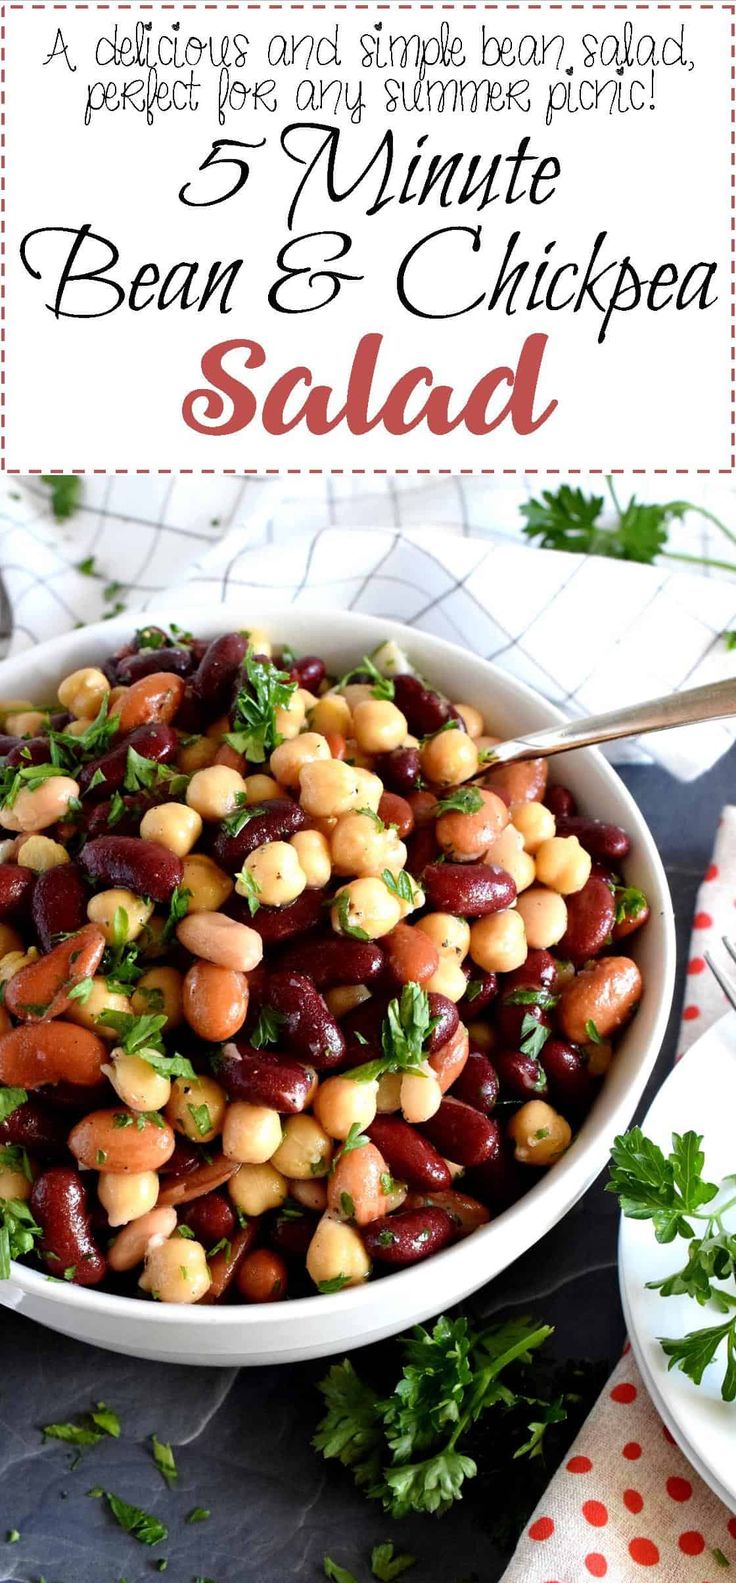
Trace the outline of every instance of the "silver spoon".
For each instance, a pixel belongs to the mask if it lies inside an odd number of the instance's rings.
[[[736,715],[736,678],[732,678],[583,719],[560,723],[525,736],[499,743],[484,758],[484,767],[552,755],[625,737]]]

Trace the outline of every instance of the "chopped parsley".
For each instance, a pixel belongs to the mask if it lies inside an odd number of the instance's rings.
[[[647,898],[641,890],[633,886],[616,886],[614,891],[615,913],[615,920],[616,924],[635,919],[648,907]]]
[[[20,792],[24,790],[34,791],[51,778],[66,774],[66,770],[53,763],[43,763],[38,765],[30,764],[23,767],[7,765],[0,770],[0,807],[12,808]]]
[[[197,1524],[208,1520],[211,1515],[211,1511],[203,1507],[195,1507],[190,1510],[185,1519],[188,1524]]]
[[[270,1006],[262,1006],[256,1024],[250,1037],[251,1046],[258,1049],[278,1043],[281,1028],[286,1020],[285,1016]]]
[[[28,1101],[28,1094],[26,1090],[20,1087],[9,1086],[0,1088],[0,1122],[7,1120],[19,1107]]]
[[[344,1289],[350,1282],[350,1277],[344,1274],[340,1274],[330,1279],[318,1282],[317,1285],[319,1292],[326,1295],[338,1292]]]
[[[95,1487],[87,1492],[91,1498],[104,1498],[114,1518],[123,1529],[139,1542],[148,1546],[152,1546],[168,1538],[168,1529],[159,1519],[140,1508],[124,1501],[114,1494],[99,1487]]]
[[[94,1020],[114,1030],[118,1038],[119,1045],[126,1054],[141,1054],[145,1060],[149,1051],[164,1055],[161,1033],[167,1021],[165,1014],[149,1014],[137,1015],[105,1008]]]
[[[49,1424],[43,1427],[42,1433],[45,1438],[56,1439],[80,1449],[98,1444],[106,1436],[119,1439],[121,1431],[120,1420],[115,1412],[100,1401],[94,1409],[83,1415],[76,1421]]]
[[[29,1207],[22,1199],[0,1199],[0,1280],[10,1278],[10,1260],[20,1258],[33,1251],[35,1240],[41,1236],[41,1228],[37,1225]]]
[[[245,868],[235,876],[237,894],[246,900],[251,916],[255,915],[261,905],[260,900],[261,888],[254,876],[249,869]]]
[[[523,1054],[536,1061],[550,1036],[550,1029],[535,1019],[531,1012],[526,1012],[522,1020],[521,1029],[520,1049]],[[545,1075],[540,1070],[539,1079],[540,1088],[545,1086]]]
[[[186,790],[190,777],[176,770],[172,770],[168,765],[145,757],[129,746],[127,753],[126,768],[123,784],[124,790],[130,793],[154,789],[165,786],[174,799]]]
[[[337,689],[340,691],[353,681],[368,682],[372,688],[373,698],[381,700],[393,700],[395,695],[395,686],[393,681],[380,672],[370,657],[365,656],[359,665],[343,675],[337,684]]]
[[[406,870],[402,870],[396,875],[387,869],[382,872],[381,877],[388,890],[400,899],[410,904],[414,902],[417,888],[413,878]]]
[[[171,1444],[160,1441],[154,1432],[151,1436],[152,1453],[155,1465],[169,1487],[174,1487],[178,1478],[178,1472]]]
[[[58,521],[65,521],[74,515],[80,503],[82,490],[82,477],[77,475],[50,474],[52,475],[41,475],[41,483],[49,488],[49,501],[54,518]],[[89,557],[77,564],[77,569],[85,575],[96,575],[94,568],[94,557]]]
[[[210,1111],[208,1105],[204,1103],[197,1105],[190,1103],[186,1106],[199,1134],[203,1137],[212,1131],[213,1125]]]
[[[401,999],[393,999],[388,1006],[381,1033],[382,1056],[361,1066],[354,1068],[347,1074],[352,1080],[367,1081],[376,1079],[387,1073],[421,1071],[425,1064],[427,1043],[439,1020],[430,1015],[428,995],[415,981],[402,986]]]
[[[161,936],[162,942],[168,942],[174,934],[178,923],[188,914],[190,900],[192,893],[190,889],[184,886],[176,886],[171,896],[168,915]]]
[[[448,812],[456,811],[466,814],[472,814],[478,812],[483,806],[483,800],[481,792],[475,787],[463,786],[446,797],[438,801],[432,812],[437,817]]]
[[[585,1031],[589,1041],[597,1045],[602,1045],[605,1041],[601,1035],[593,1019],[588,1019],[585,1023]]]
[[[370,935],[361,927],[350,922],[350,895],[348,889],[344,889],[336,896],[333,901],[341,933],[349,937],[365,942],[370,940]]]
[[[237,793],[235,812],[221,821],[221,830],[230,837],[237,837],[253,817],[261,816],[268,811],[265,804],[247,805],[246,793]]]
[[[297,683],[291,681],[288,673],[277,669],[270,661],[257,659],[250,648],[246,652],[244,664],[244,677],[233,708],[233,730],[225,736],[225,741],[253,763],[264,762],[282,739],[276,725],[276,711],[280,708],[287,708],[297,688]]]

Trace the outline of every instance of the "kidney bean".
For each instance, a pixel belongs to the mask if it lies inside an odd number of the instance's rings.
[[[401,921],[382,941],[387,981],[396,987],[411,982],[425,984],[435,973],[439,964],[439,954],[434,944],[424,932]]]
[[[497,1123],[466,1104],[454,1099],[445,1097],[435,1115],[422,1125],[422,1131],[438,1149],[443,1156],[462,1166],[478,1166],[493,1153],[496,1147],[499,1130]]]
[[[194,663],[190,648],[163,646],[157,650],[145,649],[122,659],[117,665],[118,680],[120,684],[129,685],[153,674],[164,671],[186,677],[193,669]]]
[[[467,990],[459,1003],[463,1015],[471,1019],[477,1017],[494,999],[498,992],[498,979],[496,973],[485,971],[473,966]]]
[[[583,1044],[591,1040],[590,1024],[602,1039],[607,1038],[627,1021],[641,998],[642,990],[641,974],[635,962],[628,958],[614,956],[601,959],[582,969],[562,990],[557,1010],[557,1018],[563,1034],[572,1042]]]
[[[219,828],[212,843],[211,854],[217,863],[228,872],[233,873],[241,869],[247,856],[262,844],[277,841],[284,841],[307,825],[307,816],[298,804],[287,797],[270,799],[262,814],[257,814],[250,818],[237,836],[228,835],[223,827]]]
[[[252,918],[246,900],[234,894],[223,909],[228,915],[246,924],[260,934],[265,946],[278,945],[303,934],[323,921],[322,894],[314,890],[305,890],[296,900],[281,907],[261,906]]]
[[[366,1251],[372,1259],[396,1267],[412,1265],[434,1255],[453,1240],[455,1227],[451,1216],[443,1209],[429,1205],[420,1209],[402,1210],[372,1222],[360,1229]]]
[[[306,940],[287,948],[279,957],[279,967],[284,970],[304,973],[320,990],[339,986],[370,983],[381,975],[385,965],[384,952],[377,944],[331,935]]]
[[[253,1245],[258,1233],[258,1220],[254,1218],[249,1221],[229,1238],[225,1247],[217,1252],[207,1263],[212,1283],[200,1301],[203,1306],[211,1305],[220,1301],[236,1279],[238,1271]]]
[[[12,977],[6,986],[5,1005],[14,1017],[26,1022],[47,1022],[64,1014],[72,1003],[70,993],[81,981],[94,975],[105,950],[105,936],[95,924],[90,924],[59,943],[47,954],[28,964]]]
[[[516,803],[542,799],[546,789],[548,774],[548,762],[546,758],[539,758],[508,764],[503,764],[490,771],[484,784],[503,798],[510,806]]]
[[[85,822],[85,831],[86,839],[91,840],[108,833],[113,830],[116,835],[138,836],[142,818],[148,809],[168,800],[167,788],[163,787],[158,791],[133,793],[122,796],[123,809],[117,803],[115,809],[115,819],[111,820],[113,805],[111,800],[100,801],[86,811]]]
[[[421,737],[438,731],[447,720],[454,717],[455,713],[453,706],[436,692],[428,688],[417,678],[408,674],[402,674],[394,677],[394,702],[406,717],[411,734]]]
[[[343,1063],[345,1052],[345,1040],[338,1024],[321,994],[304,974],[286,971],[278,971],[270,975],[268,982],[269,1002],[283,1019],[280,1030],[287,1044],[318,1071],[328,1070]]]
[[[7,762],[11,767],[20,766],[24,767],[51,762],[51,745],[49,737],[39,737],[20,739],[7,755]]]
[[[616,942],[627,937],[641,928],[648,922],[651,912],[650,905],[646,902],[636,913],[625,913],[622,918],[614,923],[612,938]]]
[[[31,908],[32,919],[41,948],[46,952],[50,952],[59,935],[73,933],[83,928],[86,924],[88,892],[83,881],[80,868],[75,861],[64,864],[60,864],[39,874],[33,892]]]
[[[528,1175],[515,1159],[507,1142],[500,1133],[497,1150],[485,1161],[470,1173],[467,1186],[496,1212],[508,1207],[522,1196],[531,1184]]]
[[[44,1155],[56,1155],[65,1152],[67,1128],[64,1117],[57,1113],[39,1097],[34,1096],[23,1103],[0,1124],[0,1145],[13,1144]]]
[[[81,792],[88,800],[101,801],[122,787],[127,767],[128,749],[132,747],[143,757],[164,764],[174,757],[178,746],[177,733],[168,724],[144,724],[131,732],[126,738],[97,760],[85,766],[80,772],[79,783]],[[92,788],[91,783],[99,771],[105,779]]]
[[[228,1199],[221,1192],[214,1192],[204,1195],[188,1204],[183,1211],[181,1219],[193,1232],[195,1237],[207,1250],[224,1238],[231,1238],[236,1226],[236,1219],[234,1211]]]
[[[218,1155],[191,1171],[171,1177],[167,1175],[165,1184],[162,1188],[157,1202],[159,1206],[173,1206],[189,1202],[215,1190],[229,1180],[239,1168],[239,1163],[228,1159],[223,1155]],[[165,1165],[157,1168],[165,1174]]]
[[[214,717],[225,710],[231,698],[247,648],[247,639],[243,634],[233,632],[214,639],[209,645],[200,663],[194,679],[194,689],[210,714]]]
[[[608,865],[615,865],[629,853],[631,844],[630,839],[626,831],[619,826],[583,816],[572,815],[558,818],[556,822],[556,833],[560,836],[576,835],[581,844],[592,857]]]
[[[158,1125],[141,1113],[136,1114],[121,1106],[118,1110],[109,1109],[94,1111],[84,1117],[73,1127],[68,1139],[69,1149],[80,1164],[103,1173],[125,1174],[157,1169],[173,1152],[175,1140],[173,1130],[161,1117]],[[118,1121],[121,1115],[130,1115],[130,1125],[121,1126]]]
[[[393,1176],[416,1189],[445,1189],[451,1186],[451,1175],[449,1169],[441,1155],[429,1140],[401,1118],[391,1115],[377,1115],[367,1129],[368,1135],[384,1157]]]
[[[345,1064],[350,1067],[361,1065],[381,1051],[381,1031],[389,1000],[388,994],[380,990],[348,1012],[341,1020],[340,1027],[346,1042]]]
[[[403,797],[389,791],[384,791],[379,802],[378,815],[386,825],[395,825],[400,838],[404,839],[412,833],[415,821],[412,809],[408,801]]]
[[[615,921],[615,904],[610,883],[592,873],[582,890],[566,896],[567,916],[567,928],[559,944],[559,954],[579,964],[599,954],[611,940]]]
[[[177,1134],[173,1153],[168,1160],[159,1168],[162,1175],[174,1177],[183,1177],[189,1175],[200,1167],[202,1158],[201,1149],[182,1135]]]
[[[12,750],[25,740],[13,734],[0,732],[0,757],[7,761],[7,757]]]
[[[505,997],[496,1007],[493,1022],[501,1046],[509,1048],[517,1047],[521,1043],[524,1036],[524,1027],[527,1017],[540,1026],[549,1028],[550,1024],[550,1012],[537,1004],[512,1004]],[[529,1023],[526,1023],[526,1031],[529,1032]]]
[[[420,773],[420,753],[418,748],[409,746],[397,748],[389,752],[376,756],[375,771],[389,790],[404,797],[415,789]]]
[[[291,669],[291,678],[296,680],[299,686],[315,694],[325,678],[326,672],[325,664],[321,657],[314,655],[306,655],[295,661]]]
[[[236,1281],[239,1293],[249,1303],[264,1303],[283,1300],[287,1297],[288,1277],[288,1270],[283,1258],[278,1253],[262,1247],[249,1255],[240,1266]]]
[[[422,874],[422,886],[433,909],[471,918],[484,916],[509,907],[516,897],[516,887],[510,875],[499,866],[482,863],[444,864],[430,864]]]
[[[264,1105],[283,1114],[295,1114],[304,1110],[309,1100],[314,1084],[314,1072],[299,1061],[291,1060],[267,1050],[258,1050],[244,1042],[226,1044],[218,1064],[218,1079],[231,1099],[242,1100],[255,1105]]]
[[[84,1287],[99,1284],[106,1274],[106,1259],[96,1244],[91,1233],[86,1189],[78,1172],[66,1166],[54,1166],[40,1175],[34,1183],[30,1201],[31,1210],[42,1231],[38,1252],[51,1273]]]
[[[463,1192],[451,1188],[451,1190],[426,1193],[415,1192],[408,1194],[403,1207],[407,1209],[419,1209],[429,1206],[442,1209],[449,1215],[453,1223],[453,1241],[461,1240],[484,1224],[488,1223],[491,1217],[488,1208],[478,1200]]]
[[[288,1214],[283,1212],[278,1213],[270,1224],[268,1234],[269,1240],[276,1249],[287,1256],[301,1259],[305,1257],[318,1223],[318,1216],[290,1204]]]
[[[453,1097],[486,1115],[491,1115],[498,1098],[500,1086],[498,1074],[490,1061],[484,1054],[471,1050],[463,1069],[453,1086]]]
[[[62,1080],[84,1087],[92,1086],[100,1080],[102,1063],[107,1059],[108,1047],[99,1036],[75,1024],[57,1020],[52,1024],[40,1023],[17,1026],[0,1038],[0,1083],[32,1090],[46,1084],[55,1084]]]
[[[207,714],[201,699],[195,689],[195,678],[191,677],[185,680],[184,694],[177,715],[177,729],[186,734],[203,735],[207,724]]]
[[[515,1099],[541,1098],[546,1097],[548,1084],[545,1072],[538,1059],[519,1050],[502,1050],[493,1055],[501,1090],[505,1096]]]
[[[136,728],[144,724],[159,723],[171,724],[175,719],[185,691],[185,685],[181,676],[173,672],[160,671],[134,682],[112,707],[111,714],[120,717],[120,734],[127,736]]]
[[[430,1016],[438,1022],[426,1042],[426,1049],[429,1055],[437,1054],[456,1033],[460,1020],[457,1006],[445,996],[435,992],[428,992],[428,1004]]]
[[[5,919],[26,912],[34,890],[36,877],[33,871],[20,865],[0,862],[0,919]]]
[[[541,989],[552,990],[555,982],[557,969],[555,958],[547,950],[537,949],[529,949],[525,962],[520,967],[505,975],[503,979],[503,992],[505,1001],[516,990]]]
[[[436,837],[435,822],[433,818],[430,823],[418,825],[407,841],[407,859],[406,866],[410,873],[421,883],[429,865],[433,864],[437,856],[438,848]]]
[[[574,795],[568,788],[557,784],[547,786],[544,800],[545,804],[556,818],[568,817],[576,814],[577,805]]]
[[[588,1109],[594,1094],[594,1085],[587,1068],[583,1052],[575,1046],[559,1039],[550,1038],[541,1052],[539,1059],[548,1081],[549,1092],[552,1103],[564,1112],[572,1110],[577,1112]]]
[[[89,879],[104,886],[120,886],[158,902],[167,902],[175,888],[181,884],[183,876],[182,859],[158,842],[123,836],[103,836],[89,842],[83,847],[79,856],[80,865]]]

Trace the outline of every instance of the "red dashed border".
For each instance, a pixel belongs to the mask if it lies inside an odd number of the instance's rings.
[[[718,11],[731,15],[730,75],[730,464],[725,468],[522,467],[518,468],[342,468],[65,468],[43,467],[29,469],[25,476],[72,473],[81,476],[285,476],[438,477],[449,476],[641,476],[732,476],[736,468],[736,5],[730,0],[328,0],[201,0],[52,0],[12,0],[0,5],[0,474],[22,477],[22,469],[7,467],[5,450],[6,350],[6,179],[6,12],[79,10],[118,11],[367,11],[401,12],[406,11],[569,11],[573,12],[626,11]]]

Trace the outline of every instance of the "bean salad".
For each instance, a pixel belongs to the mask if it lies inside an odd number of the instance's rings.
[[[167,1303],[268,1302],[309,1293],[332,1293],[425,1259],[499,1215],[561,1158],[588,1111],[643,991],[639,969],[621,945],[650,916],[646,897],[621,876],[630,843],[626,831],[578,812],[570,790],[548,783],[545,759],[494,767],[494,722],[469,703],[451,701],[390,640],[342,677],[329,676],[323,659],[274,649],[263,632],[231,632],[210,641],[150,625],[103,663],[64,676],[53,705],[5,707],[0,743],[0,1279],[18,1258],[56,1279]]]

